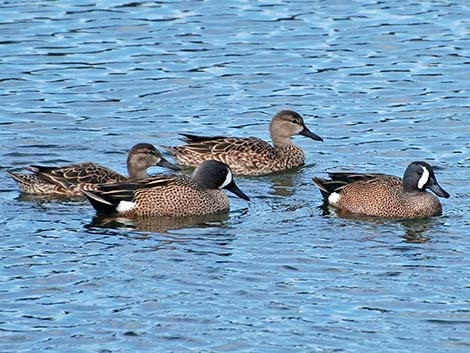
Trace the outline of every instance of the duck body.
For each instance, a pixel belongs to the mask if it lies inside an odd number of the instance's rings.
[[[300,147],[292,143],[291,137],[298,134],[322,141],[321,137],[313,133],[306,127],[302,117],[298,113],[288,110],[282,110],[273,117],[270,126],[270,133],[273,145],[261,139],[255,137],[239,138],[235,137],[217,136],[210,137],[187,134],[182,134],[185,145],[173,147],[163,147],[174,157],[178,164],[188,167],[193,167],[206,160],[217,160],[229,165],[235,175],[255,176],[264,175],[285,170],[305,164],[305,155]]]
[[[104,185],[92,193],[96,196],[90,198],[90,193],[86,193],[90,201],[97,211],[105,213],[116,213],[123,217],[170,216],[180,216],[201,215],[229,211],[229,200],[226,194],[220,190],[207,190],[196,184],[189,177],[181,176],[161,176],[125,183]],[[103,200],[97,200],[98,196]]]
[[[98,183],[114,183],[126,181],[128,178],[110,169],[94,163],[81,163],[58,167],[37,166],[25,167],[34,174],[28,174],[8,172],[11,177],[16,181],[23,193],[39,195],[57,195],[78,196],[82,195],[82,190],[93,190]]]
[[[227,189],[243,199],[250,200],[236,185],[233,180],[231,170],[224,164],[213,160],[203,162],[194,172],[192,177],[177,175],[170,175],[153,177],[115,184],[100,185],[96,191],[83,191],[98,213],[116,214],[126,217],[171,216],[175,217],[204,215],[229,211],[229,200],[226,194],[220,189]]]
[[[196,166],[204,161],[214,159],[223,162],[230,166],[234,174],[238,175],[253,176],[265,175],[303,165],[305,161],[305,155],[301,148],[293,144],[289,144],[279,147],[273,146],[261,139],[254,137],[243,138],[225,137],[206,137],[184,134],[184,140],[187,144],[177,151],[173,155],[178,164],[185,166]]]
[[[80,163],[57,167],[35,165],[25,168],[34,174],[30,174],[11,172],[7,172],[17,183],[21,192],[30,194],[41,195],[72,196],[77,196],[82,195],[82,190],[94,190],[97,184],[123,182],[130,179],[134,179],[143,178],[148,176],[147,171],[149,167],[157,165],[172,169],[178,170],[179,168],[162,157],[159,152],[153,145],[145,143],[141,143],[133,146],[128,155],[127,162],[128,177],[120,174],[109,168],[90,162]]]
[[[314,184],[319,188],[326,203],[346,212],[376,217],[399,218],[419,218],[437,216],[442,215],[442,206],[438,198],[425,189],[429,189],[439,196],[446,198],[450,195],[438,184],[430,165],[424,162],[413,162],[408,167],[403,178],[384,174],[376,174],[337,172],[329,173],[330,179],[314,178]]]

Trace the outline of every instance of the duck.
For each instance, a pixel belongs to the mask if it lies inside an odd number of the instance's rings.
[[[154,145],[147,143],[138,143],[131,148],[128,154],[127,161],[127,165],[128,177],[122,175],[108,168],[95,163],[89,162],[67,165],[58,167],[33,165],[24,169],[32,171],[32,174],[20,173],[9,171],[7,172],[17,183],[22,193],[35,195],[62,196],[82,196],[82,190],[93,190],[97,184],[123,182],[132,179],[136,179],[148,177],[147,170],[148,168],[156,165],[175,170],[180,170],[181,168],[163,158]]]
[[[234,180],[232,171],[226,164],[213,160],[209,160],[201,163],[193,172],[191,176],[181,175],[163,175],[129,181],[121,183],[99,185],[97,189],[92,191],[84,190],[85,195],[98,214],[111,215],[130,218],[135,217],[168,216],[174,217],[195,216],[200,216],[225,212],[229,211],[229,198],[222,189],[228,190],[240,198],[249,201],[250,199],[244,192],[239,189]]]
[[[402,178],[393,175],[343,172],[329,172],[329,179],[314,177],[312,182],[320,191],[325,203],[338,209],[343,213],[357,214],[374,217],[395,218],[422,218],[442,215],[442,206],[439,200],[435,195],[445,198],[451,197],[438,183],[431,165],[423,161],[414,161],[408,165]],[[426,190],[432,191],[434,195]]]
[[[292,142],[292,135],[302,135],[318,141],[323,141],[323,139],[309,130],[300,114],[292,110],[281,110],[273,116],[269,127],[272,145],[262,139],[254,137],[241,138],[237,137],[215,136],[210,137],[181,133],[182,139],[186,144],[174,147],[162,146],[169,154],[173,156],[178,164],[184,167],[194,167],[206,160],[217,160],[229,165],[234,174],[246,176],[259,176],[281,171],[303,165],[305,161],[305,156],[303,150]]]

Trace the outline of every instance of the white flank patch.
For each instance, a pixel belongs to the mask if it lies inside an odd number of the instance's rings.
[[[428,183],[430,174],[426,167],[425,169],[422,165],[423,173],[419,180],[417,185],[418,189],[422,190],[427,183]]]
[[[232,182],[233,176],[232,177],[232,173],[229,169],[225,180],[221,186],[220,187],[221,189],[225,187]]]
[[[135,203],[134,202],[126,201],[120,201],[117,207],[116,206],[116,211],[119,213],[123,213],[131,210],[135,207]]]
[[[341,197],[339,193],[334,192],[329,195],[328,200],[329,204],[336,206],[339,202]]]

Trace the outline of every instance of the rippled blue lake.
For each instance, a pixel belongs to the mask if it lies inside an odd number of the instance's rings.
[[[0,200],[0,352],[468,352],[470,348],[470,206],[468,186],[470,162],[470,2],[457,0],[441,1],[194,1],[0,1],[0,151],[2,158]],[[59,165],[92,160],[124,173],[127,151],[134,143],[147,142],[157,145],[179,145],[178,133],[269,137],[268,125],[273,114],[286,107],[302,114],[308,127],[325,139],[321,143],[298,136],[294,141],[306,151],[307,164],[300,169],[265,177],[237,179],[237,184],[253,201],[231,198],[230,214],[184,221],[99,222],[87,201],[38,199],[23,196],[5,172],[33,164]],[[401,176],[409,162],[423,159],[436,167],[437,180],[452,196],[443,200],[443,216],[428,219],[407,221],[340,218],[324,209],[310,178],[335,170],[382,172]]]

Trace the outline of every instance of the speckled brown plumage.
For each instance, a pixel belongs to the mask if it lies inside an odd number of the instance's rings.
[[[292,168],[304,164],[305,158],[304,154],[301,148],[293,144],[276,148],[261,139],[255,138],[226,138],[207,141],[206,143],[196,142],[184,146],[176,147],[175,159],[179,164],[187,166],[193,166],[207,160],[215,159],[231,166],[232,171],[238,175],[245,175],[254,176],[267,174]]]
[[[333,206],[351,213],[379,217],[402,218],[418,218],[442,215],[442,206],[437,197],[425,190],[426,184],[420,189],[416,184],[422,174],[416,175],[413,180],[414,184],[404,185],[404,179],[394,176],[379,174],[341,173],[329,173],[330,179],[313,178],[315,184],[320,190],[326,202]],[[439,187],[430,166],[426,164],[431,172],[430,176],[429,187],[436,188],[439,196],[448,197],[447,193]],[[425,162],[413,162],[421,166]]]
[[[181,176],[179,177],[165,177],[155,178],[148,182],[145,188],[135,191],[132,198],[136,205],[134,209],[128,212],[122,212],[121,215],[126,216],[178,216],[201,215],[221,212],[229,210],[229,200],[226,194],[222,190],[216,189],[205,189],[195,183],[188,177]]]
[[[250,199],[239,190],[232,179],[231,171],[225,164],[214,161],[206,161],[196,168],[192,177],[173,175],[162,176],[130,181],[124,183],[100,185],[97,191],[84,192],[97,211],[103,213],[117,213],[122,216],[128,217],[165,216],[193,216],[217,213],[229,210],[229,201],[227,196],[220,188],[225,188],[233,192],[238,196],[248,200]]]
[[[21,192],[26,194],[39,195],[58,195],[63,193],[63,187],[47,182],[38,176],[34,174],[30,174],[18,173],[10,171],[7,171],[11,178],[13,178],[19,187]],[[74,192],[70,192],[70,196],[74,196]]]
[[[200,163],[207,160],[217,160],[227,164],[235,174],[251,176],[263,175],[288,169],[304,164],[305,158],[302,149],[292,143],[291,137],[300,134],[318,140],[323,140],[308,130],[299,114],[289,110],[284,110],[276,114],[273,118],[270,126],[270,130],[273,146],[267,142],[255,137],[242,138],[218,136],[212,137],[207,137],[183,134],[186,145],[171,147],[165,147],[178,163],[184,166],[196,166]]]
[[[82,195],[82,190],[96,190],[96,184],[107,183],[114,183],[123,182],[129,179],[133,179],[147,177],[147,168],[155,165],[159,165],[174,169],[178,168],[163,158],[153,145],[144,143],[140,143],[132,147],[128,155],[127,162],[127,166],[129,177],[124,176],[110,169],[94,163],[81,163],[58,167],[34,166],[24,168],[34,173],[28,174],[8,172],[11,177],[16,181],[23,193],[42,195],[50,195],[73,196]]]

